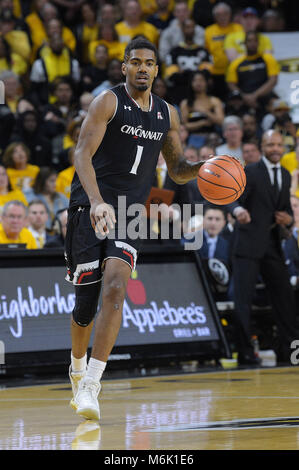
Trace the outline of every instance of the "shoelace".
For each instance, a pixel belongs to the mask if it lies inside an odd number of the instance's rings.
[[[98,386],[100,385],[94,382],[83,382],[81,386],[80,387],[80,391],[85,392],[90,392],[93,397],[97,397],[98,392],[100,387]]]

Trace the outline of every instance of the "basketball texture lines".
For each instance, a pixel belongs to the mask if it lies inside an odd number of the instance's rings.
[[[201,167],[198,174],[197,181],[198,187],[201,194],[208,201],[219,205],[223,205],[231,203],[238,199],[244,191],[246,184],[246,176],[242,165],[234,158],[226,155],[214,157],[206,161]]]

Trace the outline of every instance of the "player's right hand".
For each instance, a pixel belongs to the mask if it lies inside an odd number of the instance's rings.
[[[109,235],[109,228],[112,229],[114,228],[116,221],[115,212],[112,206],[108,204],[103,202],[104,203],[95,203],[91,205],[90,215],[92,226],[96,232],[103,236]]]

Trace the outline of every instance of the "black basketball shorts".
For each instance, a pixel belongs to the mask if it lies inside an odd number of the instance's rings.
[[[66,280],[70,282],[75,286],[93,284],[102,280],[106,260],[110,258],[120,259],[129,265],[132,271],[135,269],[140,242],[140,238],[133,240],[126,238],[117,238],[118,232],[116,223],[113,238],[108,236],[102,240],[97,237],[91,224],[90,215],[90,207],[74,207],[69,209],[68,216],[67,230],[65,244],[65,257],[67,269],[67,273]]]

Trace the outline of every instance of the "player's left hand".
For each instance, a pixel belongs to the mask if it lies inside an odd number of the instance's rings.
[[[116,220],[114,209],[112,206],[104,202],[91,207],[90,215],[92,222],[93,227],[100,235],[105,236],[109,233],[109,228],[112,229],[115,227]]]

